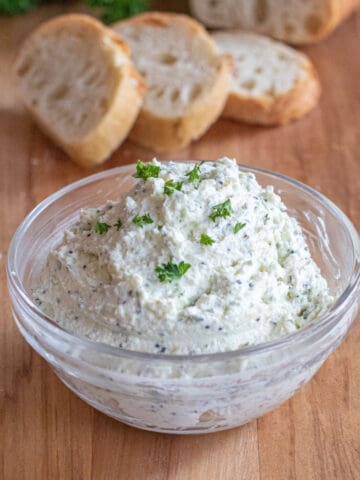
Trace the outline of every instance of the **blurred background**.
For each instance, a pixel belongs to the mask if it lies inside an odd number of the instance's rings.
[[[196,0],[198,17],[212,27],[233,28],[246,17],[248,6],[253,4],[259,24],[281,4],[305,6],[323,5],[325,14],[333,14],[323,35],[319,18],[310,14],[306,18],[306,27],[313,41],[295,45],[296,49],[308,55],[317,71],[322,90],[319,103],[305,117],[284,126],[268,127],[220,118],[199,139],[182,149],[159,154],[126,140],[104,164],[86,170],[75,163],[39,129],[25,109],[15,86],[13,64],[23,40],[41,22],[61,14],[73,12],[88,13],[109,22],[137,13],[145,8],[190,13],[189,2],[177,0],[149,1],[101,0],[65,1],[0,0],[0,345],[0,477],[5,480],[114,478],[125,479],[212,480],[257,479],[278,480],[301,479],[352,480],[360,478],[360,390],[360,323],[356,324],[350,336],[328,361],[310,384],[306,386],[291,400],[270,414],[242,428],[200,438],[171,437],[136,431],[99,414],[79,400],[61,384],[46,364],[22,339],[12,318],[7,294],[5,268],[9,242],[21,221],[43,198],[74,181],[101,170],[155,157],[162,159],[215,159],[225,156],[234,157],[241,163],[280,172],[308,184],[327,196],[347,214],[356,227],[360,227],[360,54],[360,23],[359,0]],[[292,25],[283,18],[284,31],[290,38],[293,34]],[[212,15],[201,14],[201,5],[209,5]],[[150,472],[143,477],[144,465]]]

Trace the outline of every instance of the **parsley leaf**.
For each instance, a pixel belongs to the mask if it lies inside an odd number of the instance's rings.
[[[229,199],[224,202],[220,204],[213,206],[212,209],[213,210],[209,217],[212,221],[214,221],[219,217],[225,218],[229,216],[233,213],[233,210],[230,199]]]
[[[181,191],[183,184],[181,181],[175,182],[173,180],[169,180],[165,182],[164,189],[164,193],[169,196],[170,196],[174,193],[174,189],[175,190]]]
[[[39,2],[39,0],[0,0],[0,14],[14,15],[26,13],[36,6]]]
[[[188,271],[191,265],[182,261],[178,264],[172,263],[172,258],[168,263],[160,265],[155,268],[155,272],[158,274],[158,278],[160,282],[167,282],[171,283],[171,282],[180,278]]]
[[[234,234],[238,233],[240,230],[246,226],[246,223],[236,223],[233,229]]]
[[[160,170],[160,166],[157,166],[150,163],[148,164],[144,164],[140,159],[137,163],[136,168],[136,173],[132,176],[135,178],[141,178],[145,181],[149,178],[151,177],[158,178]]]
[[[101,18],[105,23],[111,23],[121,19],[129,17],[135,15],[144,11],[148,8],[148,0],[85,0],[85,4],[91,7],[102,7],[104,12]]]
[[[200,244],[203,245],[213,245],[215,242],[211,237],[203,233],[200,238]]]
[[[146,214],[142,216],[135,216],[132,221],[134,224],[140,227],[142,227],[147,224],[151,224],[154,223],[153,219],[151,218],[149,214]]]
[[[101,235],[107,232],[111,227],[112,226],[106,223],[103,223],[98,221],[95,226],[95,232]]]
[[[195,165],[193,169],[186,174],[186,175],[189,179],[190,182],[193,183],[197,181],[199,181],[199,183],[206,178],[204,177],[206,176],[202,176],[198,173],[200,173],[200,168],[204,162],[203,161],[199,164]]]
[[[115,224],[112,226],[117,227],[115,228],[119,231],[122,226],[122,222],[120,218],[119,218]]]

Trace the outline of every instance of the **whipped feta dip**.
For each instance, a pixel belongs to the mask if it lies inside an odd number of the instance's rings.
[[[138,162],[135,174],[139,181],[119,202],[110,201],[101,207],[84,209],[79,213],[79,221],[66,231],[60,244],[49,253],[46,263],[37,277],[33,291],[33,299],[42,311],[68,331],[95,341],[136,351],[166,354],[194,354],[224,352],[269,341],[295,331],[327,310],[333,301],[324,278],[311,256],[300,226],[287,212],[286,207],[271,186],[261,187],[253,174],[241,171],[234,160],[224,158],[214,162],[195,163],[187,162]]]

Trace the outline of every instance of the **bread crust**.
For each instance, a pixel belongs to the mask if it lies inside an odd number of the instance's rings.
[[[244,95],[235,88],[230,88],[230,92],[223,112],[222,117],[254,124],[271,126],[278,125],[283,125],[304,115],[317,105],[321,92],[320,82],[316,71],[313,65],[305,54],[293,50],[292,54],[294,58],[298,57],[299,67],[304,70],[304,75],[293,85],[291,89],[282,94],[256,96],[250,94]],[[230,40],[232,44],[246,42],[242,45],[248,45],[250,42],[257,46],[263,45],[278,51],[280,47],[291,54],[291,48],[283,46],[280,42],[269,39],[261,35],[253,33],[245,33],[234,30],[233,31],[217,32],[213,34],[213,38],[218,41],[221,48],[226,52],[226,47],[222,48],[221,38]],[[237,72],[237,68],[241,68],[241,65],[237,67],[234,59],[235,67],[233,71],[234,82],[238,83]]]
[[[201,24],[185,15],[166,13],[152,12],[142,14],[114,25],[115,31],[123,25],[136,25],[147,24],[170,27],[176,22],[183,22],[190,28],[194,35],[201,35],[207,47],[213,49],[215,54],[218,58],[218,70],[216,79],[205,95],[191,103],[183,115],[172,118],[160,116],[148,110],[143,106],[130,134],[131,140],[140,145],[158,152],[169,151],[185,147],[193,140],[201,136],[216,120],[221,115],[227,99],[231,80],[231,61],[229,55],[222,55],[217,52],[217,48],[213,41]]]
[[[289,36],[285,35],[279,36],[278,38],[294,45],[307,45],[319,42],[320,41],[329,35],[339,26],[341,22],[353,12],[356,8],[360,6],[360,0],[325,0],[328,1],[325,14],[321,17],[318,17],[312,29],[310,21],[308,25],[308,35],[294,37],[290,34]]]
[[[357,8],[360,6],[360,0],[331,0],[331,15],[328,23],[324,25],[323,29],[320,31],[318,35],[311,39],[307,43],[311,43],[312,41],[316,41],[320,40],[328,35],[347,17]]]
[[[315,43],[321,40],[330,34],[333,30],[337,28],[342,21],[360,6],[360,0],[324,0],[319,14],[310,15],[305,19],[305,23],[300,30],[293,30],[290,25],[286,25],[287,20],[283,19],[283,29],[281,32],[275,31],[271,25],[259,23],[247,23],[241,19],[243,17],[232,16],[230,8],[234,8],[234,1],[229,1],[223,0],[223,9],[229,8],[228,15],[224,15],[219,18],[210,11],[210,0],[190,0],[191,9],[196,16],[208,26],[214,28],[242,28],[262,34],[268,35],[293,45],[306,45]],[[258,5],[266,5],[266,2],[258,3],[254,0],[241,0],[242,5],[247,2],[255,8]],[[279,16],[283,13],[281,7],[273,15]],[[297,0],[301,4],[302,0]]]
[[[121,55],[124,60],[120,68],[113,70],[115,88],[108,109],[92,129],[77,141],[69,141],[57,134],[38,109],[31,104],[26,94],[26,88],[22,85],[18,70],[17,73],[21,93],[26,107],[41,129],[51,138],[78,164],[85,167],[90,167],[105,161],[127,136],[134,123],[139,112],[146,89],[144,80],[138,73],[129,59],[129,47],[109,29],[96,20],[85,15],[70,14],[58,17],[41,25],[25,41],[18,56],[17,65],[21,64],[22,53],[31,47],[33,39],[39,35],[51,35],[70,28],[76,28],[81,33],[90,28],[94,37],[102,38],[106,37],[109,41],[105,47]]]
[[[321,89],[317,74],[313,66],[309,63],[306,77],[298,81],[291,91],[273,98],[262,98],[256,99],[242,96],[238,93],[233,91],[230,93],[222,115],[225,118],[266,126],[284,125],[303,116],[316,106],[320,97]]]

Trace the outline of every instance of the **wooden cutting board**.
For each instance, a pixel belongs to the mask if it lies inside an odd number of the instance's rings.
[[[22,18],[0,20],[0,263],[1,267],[0,300],[0,478],[6,480],[100,479],[139,480],[360,480],[360,322],[356,323],[346,341],[329,359],[314,378],[291,399],[273,412],[243,427],[220,433],[188,437],[148,433],[122,425],[89,407],[64,387],[47,365],[22,339],[12,320],[5,282],[5,267],[8,244],[17,225],[36,204],[57,189],[94,171],[84,171],[70,162],[33,124],[23,110],[15,93],[9,68],[21,39],[38,23],[49,16],[65,11],[65,7],[52,4]],[[289,175],[316,188],[335,202],[359,226],[360,214],[360,12],[349,20],[332,36],[318,45],[306,49],[319,71],[323,87],[323,94],[319,108],[297,123],[281,128],[258,128],[221,120],[200,140],[171,157],[178,159],[212,159],[226,155],[237,158],[242,163],[259,166]],[[140,159],[149,160],[153,154],[126,142],[100,170]]]

